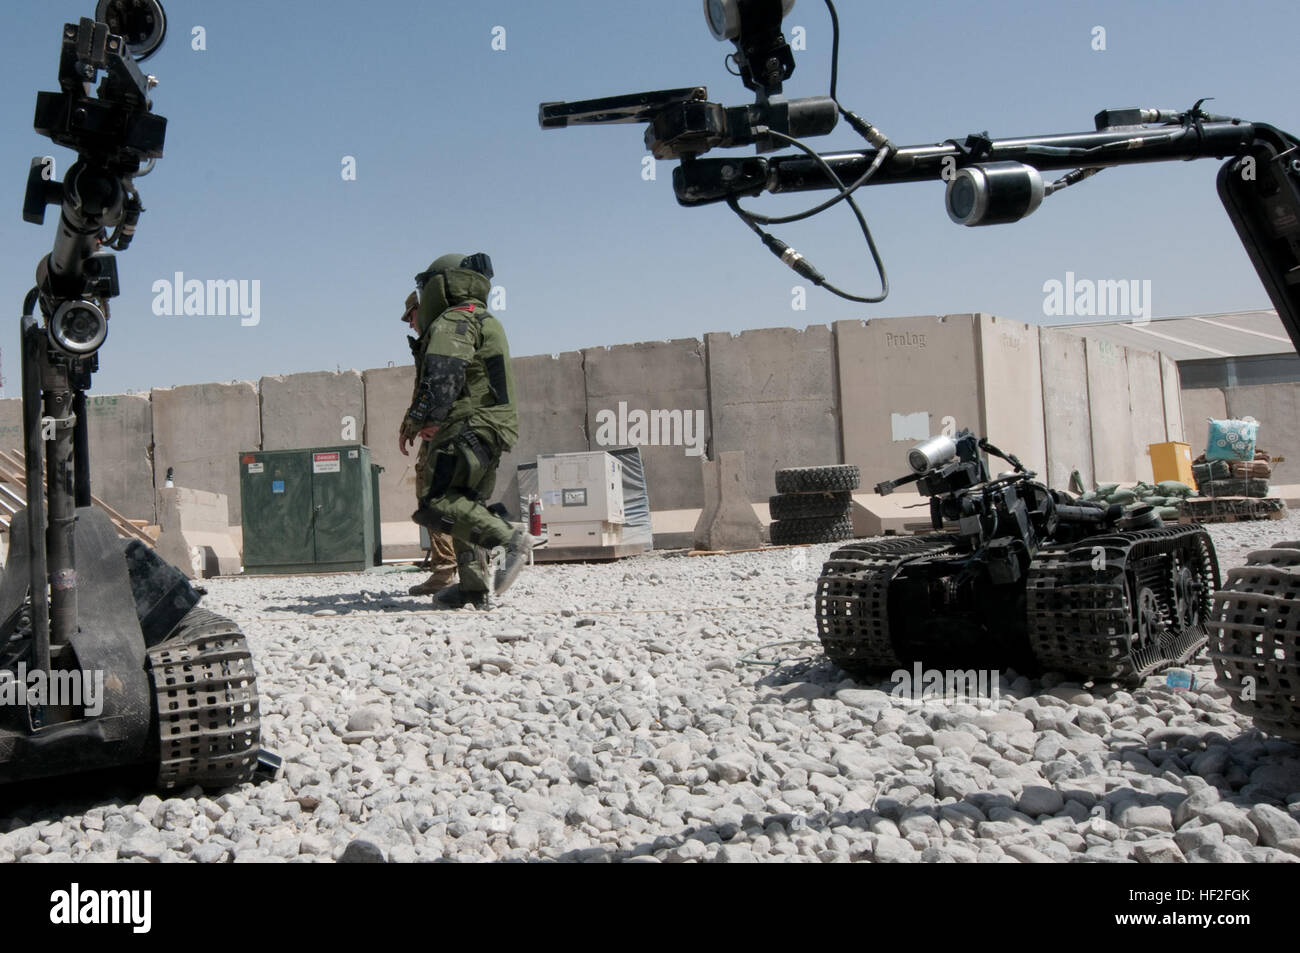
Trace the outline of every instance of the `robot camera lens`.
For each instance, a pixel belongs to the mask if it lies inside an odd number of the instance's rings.
[[[126,43],[129,54],[137,61],[143,61],[153,54],[162,44],[166,30],[166,15],[159,0],[99,0],[96,10],[96,20],[107,24],[112,33],[122,36]]]

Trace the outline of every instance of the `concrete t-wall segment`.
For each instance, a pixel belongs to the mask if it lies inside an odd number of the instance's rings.
[[[21,398],[0,399],[0,450],[22,454],[25,444],[25,437],[23,432],[22,405]]]
[[[2,399],[0,403],[0,450],[22,453],[24,445],[24,438],[22,424],[22,405],[20,399]],[[9,539],[7,531],[0,531],[0,554],[7,561]],[[10,485],[9,489],[19,497],[23,498],[23,491],[15,485]]]
[[[1094,479],[1099,483],[1132,481],[1138,479],[1134,452],[1134,428],[1130,403],[1126,348],[1101,339],[1091,338],[1086,341],[1087,370],[1091,436],[1094,466]]]
[[[693,533],[693,545],[697,550],[716,551],[734,551],[759,548],[763,541],[763,527],[751,503],[744,485],[747,478],[743,451],[725,451],[717,454],[717,459],[700,458],[703,493],[703,505]]]
[[[238,525],[241,517],[238,453],[245,450],[259,450],[261,440],[259,402],[256,387],[252,382],[236,382],[228,384],[199,384],[152,391],[155,456],[154,460],[158,486],[162,487],[167,468],[174,468],[176,486],[222,494],[227,497],[231,522]]]
[[[513,450],[503,455],[491,501],[503,503],[514,518],[520,519],[517,468],[521,463],[535,463],[538,453],[581,452],[598,448],[591,445],[586,429],[587,409],[583,352],[572,351],[558,354],[512,358],[519,431],[518,441]],[[651,483],[651,500],[655,491]]]
[[[87,393],[87,404],[92,493],[126,517],[154,523],[157,519],[153,463],[153,426],[151,399],[145,395],[101,395]],[[22,403],[20,399],[0,399],[0,449],[22,455],[26,444],[22,430]]]
[[[1049,479],[1044,431],[1044,386],[1038,327],[979,313],[976,317],[979,366],[981,377],[981,414],[989,441],[1004,452],[1015,455],[1027,469],[1034,471],[1043,480]],[[998,459],[989,459],[990,470],[995,474],[1011,466]],[[1066,482],[1055,484],[1065,489]]]
[[[241,567],[241,554],[231,533],[227,498],[222,495],[180,487],[164,488],[158,490],[158,508],[160,533],[156,546],[159,555],[191,579],[238,573]]]
[[[1173,441],[1186,442],[1184,435],[1185,428],[1180,390],[1181,381],[1177,363],[1172,359],[1162,353],[1159,354],[1164,402],[1164,410],[1166,430],[1166,440]]]
[[[830,328],[816,324],[801,331],[790,328],[747,330],[736,336],[726,333],[708,333],[706,338],[713,452],[745,451],[746,487],[752,501],[760,501],[775,493],[774,471],[781,468],[838,464],[841,460],[840,413],[834,338]],[[650,484],[651,501],[655,499],[655,486]]]
[[[1185,440],[1190,446],[1193,460],[1206,451],[1208,442],[1208,419],[1225,419],[1228,415],[1226,394],[1221,388],[1202,388],[1184,389],[1181,393],[1181,402],[1183,407]]]
[[[707,448],[709,395],[704,345],[695,338],[583,349],[586,393],[586,430],[592,449],[610,449],[621,446],[639,446],[644,466],[653,510],[698,508],[705,505],[700,460]]]
[[[843,432],[844,462],[861,468],[861,487],[868,488],[907,472],[907,451],[917,443],[947,427],[983,433],[974,319],[971,315],[925,316],[834,323]],[[791,465],[815,465],[823,461],[806,459]]]
[[[87,402],[91,489],[93,494],[128,518],[156,522],[155,478],[153,464],[153,408],[147,395],[99,395],[87,393]]]
[[[371,450],[371,462],[384,468],[379,476],[381,520],[385,523],[407,523],[416,506],[415,483],[415,464],[419,440],[411,447],[409,456],[403,456],[398,449],[399,427],[410,406],[414,384],[414,365],[364,370],[361,374],[365,411],[364,444]]]
[[[304,449],[362,443],[365,430],[366,406],[361,372],[349,370],[338,372],[313,372],[263,377],[259,382],[261,405],[262,450]]]
[[[1300,483],[1300,383],[1291,382],[1228,388],[1226,392],[1226,415],[1235,419],[1252,415],[1259,423],[1257,447],[1273,455],[1287,458],[1281,463],[1275,464],[1270,482],[1277,484]]]
[[[1067,490],[1070,473],[1077,468],[1086,488],[1091,488],[1094,482],[1091,427],[1085,340],[1069,332],[1045,327],[1040,329],[1040,352],[1047,461],[1046,478],[1050,487]]]
[[[1150,482],[1154,479],[1149,445],[1166,442],[1165,404],[1159,355],[1153,352],[1141,351],[1125,348],[1129,385],[1129,404],[1133,438],[1131,452],[1133,461],[1131,470],[1125,478]]]

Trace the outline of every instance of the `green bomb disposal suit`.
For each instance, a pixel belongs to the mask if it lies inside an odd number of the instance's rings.
[[[515,390],[506,336],[500,322],[485,308],[491,282],[482,273],[460,266],[466,256],[445,255],[432,262],[421,295],[417,327],[420,337],[411,341],[417,372],[412,404],[403,423],[402,433],[413,440],[426,426],[438,427],[431,439],[423,442],[417,456],[417,494],[421,507],[413,516],[416,522],[449,534],[455,543],[462,592],[487,592],[492,588],[486,550],[509,542],[514,528],[483,505],[492,492],[501,454],[514,446],[518,435]]]

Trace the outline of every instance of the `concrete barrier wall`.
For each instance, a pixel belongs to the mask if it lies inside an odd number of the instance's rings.
[[[25,441],[22,424],[22,404],[21,399],[14,398],[0,400],[0,451],[23,453]]]
[[[1052,488],[1067,489],[1070,472],[1077,469],[1083,478],[1085,488],[1091,489],[1094,484],[1092,441],[1085,340],[1067,331],[1043,328],[1040,332],[1040,346],[1048,483]]]
[[[1154,478],[1149,449],[1150,444],[1166,442],[1167,437],[1162,376],[1159,355],[1153,352],[1126,349],[1125,361],[1129,380],[1129,401],[1132,431],[1132,475],[1125,478],[1151,482]]]
[[[361,374],[365,412],[364,443],[371,451],[371,461],[383,468],[379,478],[381,521],[386,522],[406,522],[416,506],[415,463],[419,443],[417,439],[408,456],[403,456],[398,449],[398,434],[401,423],[411,404],[415,370],[413,365],[364,370]]]
[[[700,461],[709,437],[709,395],[704,344],[694,338],[583,350],[586,394],[586,429],[592,449],[635,445],[641,447],[652,509],[683,509],[704,507],[704,492]]]
[[[775,493],[774,472],[779,468],[838,464],[842,459],[834,337],[830,327],[815,325],[801,331],[789,328],[750,330],[736,336],[726,333],[706,334],[712,452],[745,451],[746,487],[752,501],[761,501]]]
[[[980,399],[975,320],[971,314],[942,317],[925,316],[868,321],[835,322],[844,454],[843,462],[860,466],[864,489],[907,472],[907,450],[924,438],[950,425],[984,433]]]
[[[258,395],[255,385],[249,381],[227,384],[200,384],[151,391],[157,484],[161,487],[167,468],[174,468],[176,486],[227,495],[231,524],[239,525],[241,518],[238,454],[242,451],[260,449],[261,433]]]
[[[1090,426],[1093,450],[1094,478],[1099,483],[1132,481],[1138,479],[1134,453],[1134,431],[1130,401],[1126,348],[1098,339],[1087,339],[1086,346]]]
[[[1159,356],[983,314],[836,322],[834,328],[771,329],[518,358],[513,361],[520,418],[519,444],[504,457],[493,497],[518,515],[516,465],[543,452],[573,452],[635,442],[642,447],[655,511],[701,507],[703,490],[696,447],[746,451],[746,491],[760,504],[775,491],[773,473],[779,467],[855,463],[866,487],[906,471],[906,450],[929,434],[962,427],[984,434],[1061,488],[1076,467],[1087,482],[1151,478],[1147,444],[1183,437],[1197,454],[1204,448],[1204,417],[1251,413],[1262,421],[1262,447],[1298,458],[1280,471],[1284,481],[1300,466],[1296,429],[1297,385],[1180,391],[1175,363]],[[156,520],[154,488],[174,466],[177,486],[226,495],[233,525],[240,521],[237,455],[240,450],[281,449],[365,442],[382,472],[381,511],[385,522],[406,523],[415,505],[414,457],[399,454],[396,434],[411,397],[414,368],[404,365],[357,372],[321,372],[263,378],[259,383],[209,384],[155,390],[148,396],[90,396],[90,429],[95,492],[130,518]],[[667,433],[618,433],[619,423],[635,424],[634,412],[681,412],[657,418],[660,425],[704,419],[704,434],[680,427]],[[0,400],[0,447],[21,449],[21,401]]]
[[[144,395],[103,395],[87,394],[87,405],[93,494],[129,518],[155,522],[157,516],[154,490],[152,408],[149,397]],[[22,455],[24,448],[21,399],[0,399],[0,449]]]
[[[143,519],[153,524],[157,521],[153,456],[153,407],[147,395],[103,395],[87,394],[87,403],[91,482],[91,492],[129,519]]]
[[[528,356],[512,359],[519,419],[519,438],[515,448],[503,456],[491,501],[503,503],[515,519],[520,519],[517,468],[521,463],[535,462],[539,453],[581,452],[592,449],[586,428],[587,407],[582,352],[574,351],[553,355]]]
[[[1284,462],[1275,465],[1272,480],[1275,484],[1300,483],[1300,383],[1291,382],[1229,388],[1226,392],[1227,415],[1233,418],[1252,416],[1260,422],[1257,446],[1274,456],[1285,457]]]
[[[22,428],[22,416],[21,399],[2,399],[0,403],[0,448],[7,452],[14,451],[21,453],[24,445],[24,438]],[[0,555],[7,560],[7,535],[0,542]],[[10,490],[21,498],[24,493],[15,485],[11,485]],[[8,510],[2,511],[7,514]]]
[[[1047,479],[1047,455],[1044,431],[1044,391],[1039,330],[1037,326],[981,314],[976,316],[980,358],[982,413],[989,441],[1003,451],[1014,455],[1029,469]],[[1010,468],[1001,461],[991,459],[990,466],[994,473]]]
[[[191,579],[239,573],[242,565],[240,549],[231,530],[227,496],[180,487],[164,488],[158,490],[158,512],[160,531],[156,546],[159,555]]]
[[[1185,429],[1181,396],[1181,381],[1177,363],[1163,354],[1159,354],[1163,392],[1166,433],[1166,440],[1185,442]]]
[[[1181,390],[1181,401],[1183,408],[1185,441],[1191,446],[1191,453],[1194,459],[1206,450],[1208,443],[1208,418],[1223,419],[1228,416],[1226,395],[1221,388],[1196,388]]]
[[[267,451],[335,446],[362,443],[365,431],[366,407],[362,374],[354,370],[338,372],[312,372],[281,376],[263,377],[260,382],[262,449]]]

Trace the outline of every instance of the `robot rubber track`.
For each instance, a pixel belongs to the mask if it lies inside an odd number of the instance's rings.
[[[1285,541],[1248,555],[1246,567],[1230,570],[1222,591],[1214,593],[1209,648],[1219,684],[1231,695],[1233,709],[1252,717],[1259,730],[1300,742],[1300,541]]]
[[[1031,661],[1040,669],[1060,672],[1079,678],[1133,683],[1164,668],[1187,662],[1206,643],[1211,594],[1219,585],[1217,562],[1209,535],[1196,524],[1147,530],[1109,533],[1066,545],[1043,547],[1032,561],[1022,600],[1006,600],[997,625],[1001,630],[980,649],[979,663],[996,669]],[[965,561],[954,536],[943,534],[854,544],[832,552],[818,582],[816,606],[818,633],[828,657],[853,675],[903,667],[916,660],[932,666],[972,664],[971,655],[944,659],[942,645],[931,639],[913,642],[907,633],[933,630],[933,624],[908,624],[903,615],[925,611],[915,600],[902,601],[896,582],[904,568],[926,566],[960,574]]]
[[[182,789],[195,785],[208,789],[222,788],[253,780],[258,767],[260,740],[259,706],[252,657],[245,638],[235,622],[207,610],[193,608],[166,640],[148,650],[147,663],[155,698],[159,749],[159,786],[164,789]]]
[[[888,607],[888,588],[900,567],[911,560],[952,551],[957,538],[947,535],[900,537],[878,541],[859,542],[832,552],[818,581],[816,600],[817,631],[828,657],[851,674],[880,669],[896,669],[903,664],[891,638]]]
[[[1198,523],[1092,537],[1067,547],[1050,547],[1040,550],[1032,566],[1026,592],[1027,632],[1034,657],[1043,670],[1054,670],[1100,681],[1136,682],[1165,668],[1186,663],[1206,644],[1211,595],[1220,583],[1217,559],[1209,535]]]

